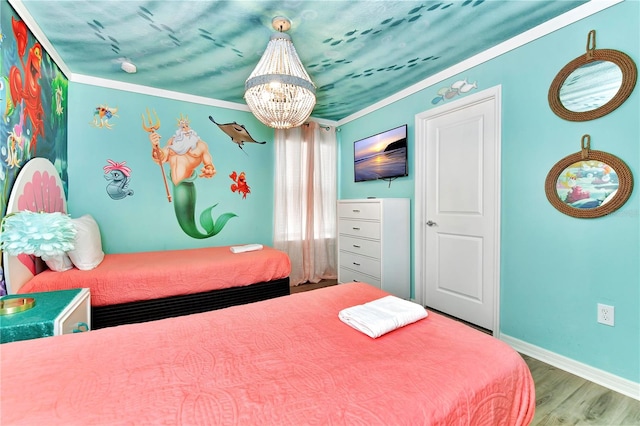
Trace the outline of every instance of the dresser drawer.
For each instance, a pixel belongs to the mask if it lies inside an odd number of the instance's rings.
[[[377,203],[341,203],[338,204],[338,217],[343,218],[361,219],[376,220],[380,220],[380,205]]]
[[[374,241],[361,239],[343,235],[339,235],[339,249],[342,251],[346,251],[379,259],[381,251],[380,246],[380,241]]]
[[[346,268],[339,268],[339,280],[341,283],[356,282],[364,282],[376,287],[381,288],[381,280],[360,272],[351,270]]]
[[[380,278],[380,261],[377,259],[371,258],[348,252],[340,251],[339,255],[340,259],[340,265],[344,267],[370,275],[377,278]]]
[[[352,220],[344,219],[340,219],[338,225],[338,232],[341,234],[345,234],[349,235],[375,239],[380,239],[380,226],[379,222],[369,222]]]

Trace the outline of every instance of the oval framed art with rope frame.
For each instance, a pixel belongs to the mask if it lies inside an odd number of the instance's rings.
[[[601,151],[590,150],[590,136],[585,134],[582,138],[582,151],[566,156],[553,166],[546,178],[545,187],[546,196],[550,203],[558,210],[567,215],[578,218],[596,218],[612,213],[623,205],[631,195],[633,187],[633,178],[629,167],[619,158],[611,154]]]

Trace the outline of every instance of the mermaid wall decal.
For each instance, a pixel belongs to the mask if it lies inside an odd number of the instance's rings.
[[[190,126],[190,121],[188,117],[181,114],[177,121],[177,130],[164,147],[160,146],[161,135],[157,131],[161,126],[160,120],[154,110],[153,117],[147,108],[147,118],[142,114],[142,127],[148,133],[152,149],[151,157],[160,167],[168,201],[172,203],[172,195],[169,190],[164,164],[168,163],[170,167],[170,178],[173,189],[173,200],[176,217],[181,228],[187,235],[197,239],[204,239],[217,235],[231,218],[238,216],[234,213],[223,213],[216,220],[213,216],[212,210],[216,207],[217,203],[205,209],[199,216],[200,225],[205,232],[200,231],[196,222],[196,193],[195,182],[198,178],[211,179],[217,173],[208,146]],[[199,172],[196,168],[203,166]]]

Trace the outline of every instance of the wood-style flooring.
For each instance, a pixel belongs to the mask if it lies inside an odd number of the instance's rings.
[[[631,398],[552,366],[529,356],[522,355],[532,374],[536,390],[536,411],[531,426],[585,425],[605,426],[640,426],[640,401]],[[313,284],[309,283],[296,286],[291,288],[292,293],[311,290],[336,284],[336,280],[328,280]]]
[[[331,280],[322,280],[317,283],[304,283],[290,288],[292,294],[295,293],[312,290],[319,288],[335,285],[338,283],[336,279]]]
[[[610,426],[640,426],[640,401],[636,400],[530,357],[522,355],[530,370],[535,383],[536,393],[536,411],[532,425],[587,425]]]

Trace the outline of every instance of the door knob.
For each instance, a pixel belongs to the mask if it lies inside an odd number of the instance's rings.
[[[430,227],[437,225],[436,223],[430,220],[426,222],[426,225]]]

